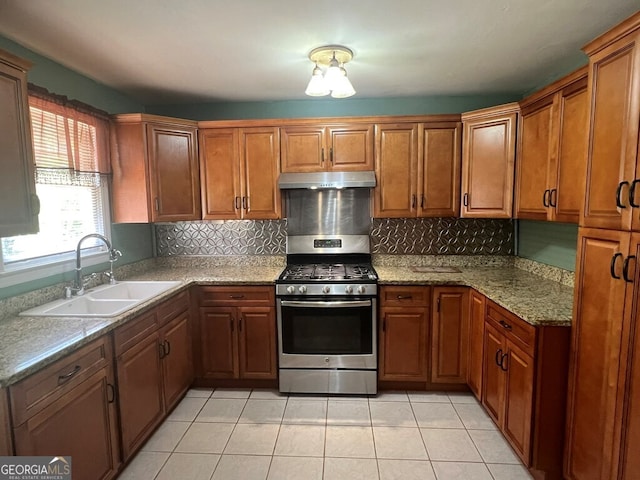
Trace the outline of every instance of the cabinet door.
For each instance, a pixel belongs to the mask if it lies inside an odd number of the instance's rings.
[[[521,219],[546,220],[549,214],[551,190],[548,175],[551,163],[555,164],[555,151],[552,136],[552,129],[555,118],[556,106],[554,102],[555,95],[550,95],[527,108],[523,109],[519,128],[520,132],[518,150],[516,190],[516,217]]]
[[[161,353],[159,335],[156,331],[121,354],[116,359],[117,367],[122,446],[123,455],[125,462],[139,448],[163,417],[164,411],[162,387],[162,369],[160,357]]]
[[[469,303],[468,296],[468,287],[435,287],[433,291],[431,349],[431,383],[443,383],[466,384],[467,371]]]
[[[276,339],[275,308],[253,307],[238,307],[239,353],[239,364],[240,378],[249,379],[273,379],[277,378]]]
[[[380,347],[379,376],[380,380],[415,381],[428,381],[428,361],[427,352],[429,320],[427,308],[416,308],[388,307],[381,310],[380,329]]]
[[[165,410],[171,410],[190,386],[193,380],[193,368],[189,312],[187,310],[168,323],[162,330],[160,339],[163,345],[162,360],[163,386]]]
[[[467,383],[478,400],[482,400],[482,381],[483,359],[485,312],[486,301],[483,295],[474,290],[470,290],[469,330],[468,362],[467,373]]]
[[[103,480],[115,478],[120,464],[117,434],[117,424],[113,388],[114,380],[110,366],[95,373],[47,407],[14,429],[15,447],[15,454],[19,456],[49,456],[68,455],[72,456],[72,477],[79,479],[98,479]]]
[[[281,141],[281,172],[316,172],[326,170],[329,152],[325,152],[325,129],[321,126],[311,126],[301,127],[285,127],[280,129]]]
[[[530,455],[534,375],[534,359],[508,339],[506,343],[508,354],[503,363],[506,373],[504,417],[502,430],[525,465],[529,465]]]
[[[329,154],[329,168],[338,171],[368,171],[373,170],[374,166],[373,144],[374,142],[374,130],[373,125],[365,124],[361,125],[327,127]]]
[[[629,184],[634,178],[638,148],[638,129],[640,121],[640,103],[638,99],[638,87],[640,83],[640,56],[637,45],[640,38],[640,34],[636,33],[611,44],[591,55],[589,61],[589,92],[591,109],[590,113],[587,175],[584,210],[580,220],[580,226],[630,230],[632,215],[628,197]]]
[[[487,322],[485,324],[483,374],[482,403],[489,414],[498,425],[501,425],[504,409],[504,397],[506,378],[505,373],[501,367],[503,358],[506,354],[506,347],[503,335]]]
[[[382,218],[415,217],[417,205],[416,179],[417,175],[418,128],[416,124],[402,124],[376,125],[375,134],[375,169],[377,180],[377,185],[374,190],[374,211],[373,216]]]
[[[627,391],[625,398],[627,403],[623,423],[623,433],[624,431],[621,465],[621,478],[627,480],[640,480],[640,457],[637,450],[640,443],[640,267],[638,263],[640,256],[640,234],[634,233],[631,240],[631,254],[636,257],[635,271],[633,288],[628,288],[632,294],[627,299],[627,307],[633,307],[633,322],[632,335],[628,347],[630,372],[629,370]]]
[[[226,379],[233,379],[239,376],[237,345],[236,316],[237,312],[235,307],[207,307],[200,309],[199,327],[200,357],[197,375],[201,378]]]
[[[616,417],[620,416],[626,359],[621,356],[623,341],[623,326],[628,323],[630,312],[625,310],[625,281],[620,278],[622,274],[623,255],[628,252],[629,234],[624,232],[592,229],[580,229],[578,241],[578,258],[576,274],[576,295],[574,299],[574,322],[572,326],[572,344],[569,374],[567,422],[567,435],[565,447],[565,476],[571,479],[590,480],[616,478],[615,469],[619,447]]]
[[[461,162],[461,130],[463,126],[459,123],[454,125],[448,124],[423,124],[420,128],[418,175],[419,181],[417,191],[418,198],[417,217],[455,217],[459,216]]]
[[[200,166],[202,174],[202,206],[204,219],[240,219],[242,212],[242,197],[240,179],[238,133],[238,129],[209,129],[199,131],[200,159]]]
[[[463,203],[461,210],[461,217],[492,218],[511,218],[512,213],[517,110],[517,103],[496,113],[492,112],[479,114],[467,119],[463,116],[463,142],[462,183]]]
[[[588,122],[588,108],[587,79],[583,78],[562,90],[559,96],[559,122],[557,122],[558,139],[557,156],[557,166],[554,177],[550,180],[550,185],[555,185],[555,191],[551,195],[551,203],[553,207],[553,220],[561,222],[578,224],[585,193],[585,183],[587,160]]]
[[[240,130],[239,136],[240,140],[241,177],[244,181],[244,190],[242,196],[242,219],[277,219],[281,217],[281,203],[280,190],[277,183],[280,169],[280,149],[279,132],[277,128],[250,128]],[[217,181],[225,181],[224,177]]]
[[[34,160],[27,93],[27,74],[28,64],[0,50],[0,104],[2,108],[0,115],[0,169],[3,173],[0,178],[0,237],[7,237],[21,234],[36,233],[38,229],[38,221],[39,205],[35,192]]]
[[[147,127],[147,135],[150,177],[150,189],[152,204],[152,218],[154,222],[169,221],[201,220],[199,175],[195,128],[187,128],[167,127],[150,123]]]

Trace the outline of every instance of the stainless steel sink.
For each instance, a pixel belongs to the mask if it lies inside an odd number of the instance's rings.
[[[123,282],[113,285],[104,285],[86,291],[84,295],[68,299],[58,300],[21,312],[21,316],[108,317],[116,316],[182,283],[178,281],[138,281]]]

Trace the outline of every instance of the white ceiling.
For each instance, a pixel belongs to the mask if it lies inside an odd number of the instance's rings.
[[[0,34],[87,76],[127,94],[144,104],[185,103],[208,101],[257,101],[302,99],[313,65],[306,56],[311,49],[326,44],[342,44],[354,50],[354,60],[345,66],[359,98],[526,92],[583,61],[581,46],[640,9],[640,0],[189,0],[0,0]]]

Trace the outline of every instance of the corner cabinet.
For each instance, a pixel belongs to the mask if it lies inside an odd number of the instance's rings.
[[[467,367],[469,332],[469,287],[433,287],[431,345],[431,383],[458,384],[463,385],[467,383]]]
[[[281,166],[282,172],[305,172],[340,171],[362,171],[373,170],[373,125],[365,123],[361,124],[355,123],[351,125],[321,125],[287,126],[280,128],[281,140]]]
[[[516,135],[517,121],[520,109],[517,103],[510,104],[463,113],[461,117],[463,126],[462,169],[462,196],[461,217],[476,218],[511,218],[513,211],[514,166],[516,149]]]
[[[115,478],[120,465],[116,404],[116,395],[113,368],[113,349],[110,336],[103,336],[14,385],[10,389],[15,455],[22,456],[49,456],[72,455],[72,478],[105,480]]]
[[[27,90],[27,72],[31,66],[30,62],[14,56],[4,50],[0,50],[0,104],[2,108],[0,115],[0,169],[3,173],[0,178],[0,237],[7,237],[24,234],[37,233],[39,228],[38,223],[39,203],[35,188],[35,170]]]
[[[438,121],[418,123],[375,124],[375,168],[377,179],[377,185],[373,192],[374,200],[374,217],[384,218],[397,217],[454,217],[459,215],[460,187],[461,149],[462,126],[458,118],[442,119]]]
[[[431,288],[422,286],[381,286],[379,295],[380,301],[379,340],[380,351],[379,370],[379,380],[384,381],[427,382],[429,378],[428,361],[428,343],[430,324],[429,306],[431,302]]]
[[[482,400],[483,378],[483,362],[484,340],[486,301],[485,296],[471,288],[469,296],[469,339],[468,352],[467,375],[467,383],[472,392],[478,400]]]
[[[202,199],[203,219],[277,219],[281,217],[281,200],[280,191],[277,186],[280,160],[279,152],[280,144],[279,129],[270,127],[247,128],[201,129],[198,134],[200,150],[200,166],[202,182]]]
[[[640,181],[640,169],[638,165],[638,138],[640,122],[640,14],[636,14],[615,28],[582,48],[589,57],[589,81],[588,92],[590,103],[589,143],[587,157],[587,177],[584,210],[580,219],[580,226],[621,230],[640,230],[640,190],[637,186]]]
[[[275,381],[277,377],[277,359],[275,303],[274,288],[265,286],[204,286],[197,289],[198,314],[195,329],[195,338],[196,380],[199,385],[221,386],[220,381],[253,380]]]
[[[121,223],[169,222],[195,220],[201,220],[200,191],[196,133],[197,129],[197,122],[143,114],[123,114],[113,116],[113,145],[112,151],[113,191],[113,222]]]
[[[588,124],[587,68],[585,67],[520,102],[522,111],[519,125],[517,173],[516,178],[516,217],[523,219],[559,221],[569,223],[578,223],[584,195]]]

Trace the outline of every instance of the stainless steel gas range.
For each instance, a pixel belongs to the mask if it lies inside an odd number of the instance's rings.
[[[287,266],[276,282],[276,295],[279,357],[279,387],[282,392],[359,394],[375,394],[377,390],[377,275],[371,264],[370,243],[369,190],[364,188],[347,188],[343,190],[290,190],[286,198],[288,210]]]

